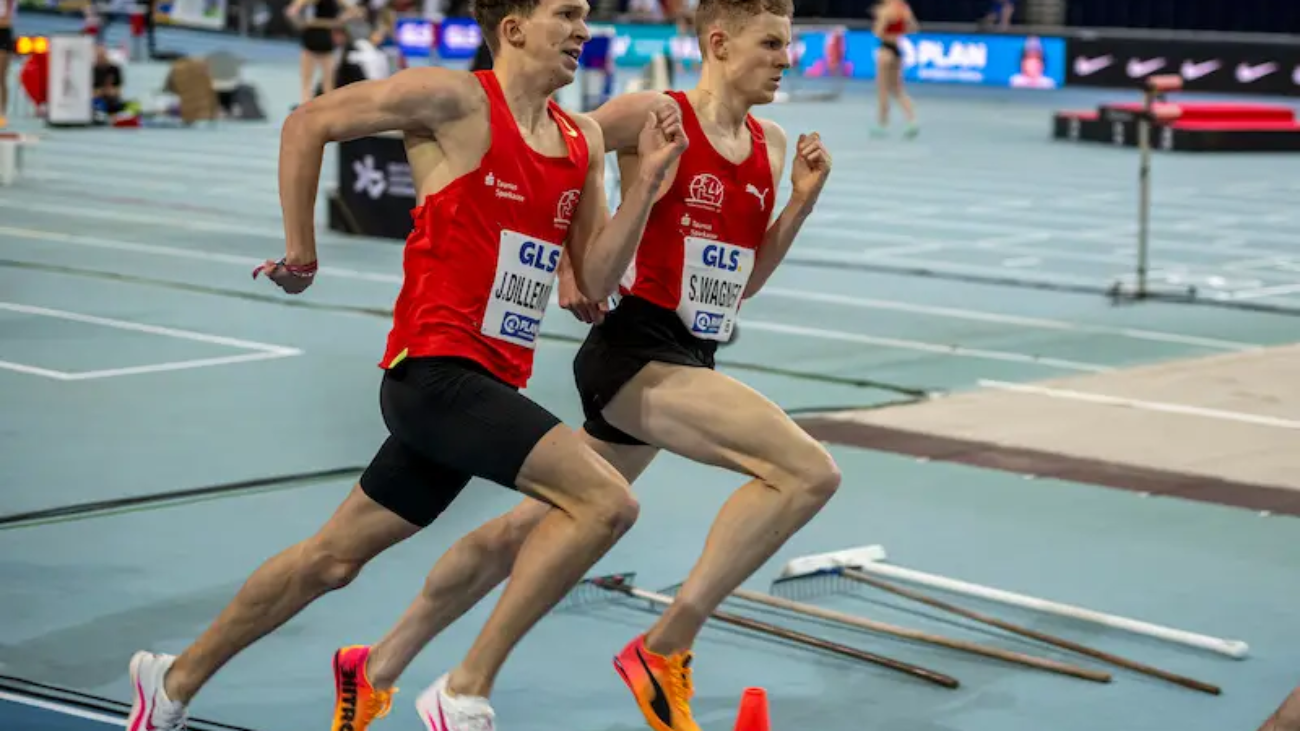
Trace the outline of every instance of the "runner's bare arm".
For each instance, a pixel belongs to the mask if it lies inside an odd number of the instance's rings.
[[[286,259],[291,265],[315,262],[314,211],[324,149],[326,144],[389,131],[422,130],[436,135],[441,127],[462,117],[477,107],[478,85],[469,74],[442,68],[422,67],[402,71],[386,79],[363,81],[341,87],[298,107],[286,120],[282,128],[279,164],[279,184],[286,239]]]
[[[749,279],[743,297],[747,299],[758,293],[782,261],[807,217],[811,214],[831,169],[831,158],[821,142],[819,133],[799,136],[791,172],[792,194],[782,212],[769,228],[755,258],[754,270]],[[763,120],[773,175],[773,199],[783,173],[787,138],[780,126],[767,120]]]
[[[637,155],[639,137],[648,115],[655,110],[673,110],[680,114],[680,108],[675,100],[662,92],[646,91],[616,96],[587,115],[600,126],[605,141],[604,150],[618,153],[620,168],[625,178],[636,179],[639,162]],[[676,173],[676,162],[668,170],[655,196],[656,201],[670,189]]]
[[[567,247],[577,285],[582,295],[593,301],[604,299],[613,293],[635,254],[658,190],[669,168],[674,165],[687,145],[679,110],[674,105],[647,114],[643,120],[637,149],[640,160],[636,180],[625,183],[625,190],[621,204],[613,217],[609,215],[604,186],[604,153],[594,152],[607,149],[600,126],[589,118],[580,115],[576,118],[592,149],[589,173],[574,219],[574,228]]]
[[[659,92],[643,91],[616,96],[586,115],[600,126],[604,141],[604,149],[608,152],[636,152],[640,135],[648,114],[653,110],[666,104],[676,105],[671,97]]]

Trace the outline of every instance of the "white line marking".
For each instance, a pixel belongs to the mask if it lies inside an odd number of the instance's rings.
[[[1135,339],[1177,343],[1231,351],[1253,350],[1263,346],[1235,341],[1131,328],[1115,328],[1039,318],[893,301],[771,287],[765,287],[759,294],[870,309],[890,310],[935,316],[1022,326],[1025,327],[1127,337]]]
[[[1239,300],[1244,299],[1255,299],[1268,297],[1272,297],[1285,294],[1300,293],[1300,284],[1285,284],[1238,292],[1233,293],[1230,298]]]
[[[984,379],[977,382],[984,387],[1007,391],[1026,393],[1061,399],[1081,401],[1135,409],[1233,421],[1271,427],[1300,430],[1300,421],[1290,420],[1247,413],[1168,403],[1126,398],[1062,389]]]
[[[250,276],[254,267],[263,262],[266,258],[236,256],[191,249],[135,243],[97,237],[29,229],[0,226],[0,234],[91,247],[220,263],[240,265],[248,268]],[[344,268],[321,266],[320,272],[329,276],[397,284],[402,282],[402,276],[379,273],[366,272]]]
[[[256,351],[239,355],[223,356],[81,372],[66,372],[0,360],[0,368],[62,381],[77,381],[191,369],[298,356],[304,353],[299,349],[138,323],[0,301],[0,310],[50,317],[119,329]]]
[[[189,331],[75,313],[59,310],[0,301],[0,309],[27,314],[38,315],[114,328],[206,343],[282,355],[296,355],[302,353],[297,349],[220,336],[210,335]]]
[[[921,351],[952,356],[1034,364],[1078,371],[1097,372],[1110,372],[1112,368],[1098,364],[1029,355],[1020,353],[970,348],[917,341],[880,337],[863,334],[807,327],[755,320],[742,320],[742,329],[766,331],[831,340],[860,343],[900,349]]]
[[[10,693],[6,691],[0,691],[0,700],[11,702],[84,719],[124,728],[126,724],[126,719],[114,717],[82,709]]]
[[[65,380],[76,381],[183,370],[291,357],[302,354],[300,351],[286,349],[282,352],[263,352],[238,355],[153,364],[95,371],[71,373]]]
[[[71,374],[61,371],[48,369],[7,361],[0,361],[0,368],[31,375],[36,375],[63,381],[71,380]]]

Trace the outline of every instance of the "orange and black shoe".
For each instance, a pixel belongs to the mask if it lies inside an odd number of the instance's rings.
[[[687,652],[664,656],[653,653],[645,645],[644,636],[640,636],[627,645],[613,660],[615,668],[631,691],[649,726],[656,731],[701,731],[692,716],[689,703],[693,693],[691,670],[692,654]]]
[[[332,731],[366,731],[374,720],[386,716],[391,708],[392,696],[398,689],[383,690],[375,689],[371,684],[365,672],[371,648],[364,646],[350,646],[337,650],[333,658],[333,667],[336,686],[336,700],[333,717]]]

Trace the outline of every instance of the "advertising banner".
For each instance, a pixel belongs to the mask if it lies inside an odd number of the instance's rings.
[[[397,20],[394,35],[395,41],[404,56],[408,58],[427,58],[431,56],[436,41],[437,29],[434,21],[426,18],[410,17],[402,17]]]
[[[227,0],[172,0],[167,3],[159,3],[159,10],[165,12],[166,22],[173,25],[197,27],[213,29],[222,29],[226,27],[227,15]]]
[[[439,57],[443,59],[469,59],[474,56],[481,42],[481,31],[476,22],[470,18],[444,18],[437,28],[437,52]]]
[[[1069,62],[1067,81],[1070,85],[1117,88],[1137,88],[1146,77],[1154,75],[1177,74],[1183,77],[1186,90],[1225,93],[1300,96],[1300,45],[1142,39],[1072,39],[1068,42]]]
[[[592,33],[599,31],[613,34],[613,54],[616,66],[626,68],[642,68],[655,57],[667,54],[674,60],[698,61],[700,57],[697,39],[693,36],[679,35],[675,26],[666,24],[591,24]]]
[[[337,193],[352,218],[365,235],[402,239],[409,233],[411,226],[411,210],[416,207],[416,192],[401,135],[394,134],[369,136],[338,143],[338,184]]]
[[[899,47],[905,81],[948,83],[1032,89],[1052,89],[1062,87],[1065,81],[1066,45],[1062,38],[1030,36],[922,33],[900,38]],[[842,56],[844,74],[854,78],[876,78],[876,51],[882,47],[877,37],[867,31],[850,31],[841,38],[831,33],[813,31],[799,34],[799,47],[794,50],[800,59],[799,71],[806,76],[824,75],[828,53],[834,58]]]
[[[49,75],[47,115],[47,123],[54,126],[66,125],[71,126],[89,125],[93,120],[93,71],[95,60],[95,39],[88,35],[56,34],[50,36],[48,62]]]

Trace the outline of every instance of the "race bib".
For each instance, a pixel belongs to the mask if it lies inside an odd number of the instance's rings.
[[[496,273],[485,312],[481,331],[484,335],[535,350],[544,312],[551,297],[562,250],[559,245],[504,229],[501,233]]]
[[[727,342],[731,338],[743,294],[752,271],[755,257],[753,250],[707,239],[687,237],[685,241],[682,286],[677,312],[680,319],[697,338]]]

